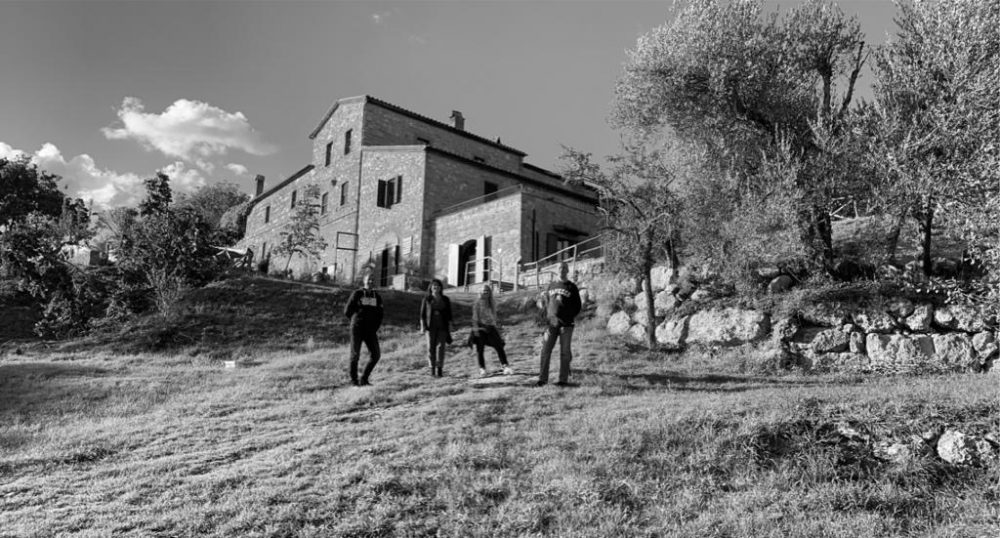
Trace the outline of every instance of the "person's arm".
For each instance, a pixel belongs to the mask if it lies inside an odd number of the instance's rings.
[[[357,302],[358,292],[356,289],[349,297],[345,305],[344,310],[344,315],[349,319],[353,316],[357,309]]]
[[[472,329],[477,330],[480,326],[480,313],[481,303],[478,301],[474,303],[472,311]]]
[[[420,332],[423,333],[426,331],[425,321],[426,317],[426,310],[428,301],[426,297],[421,302],[419,317],[419,322]]]
[[[571,296],[570,309],[571,317],[575,319],[582,309],[582,303],[578,287],[574,284],[572,284],[571,292]]]

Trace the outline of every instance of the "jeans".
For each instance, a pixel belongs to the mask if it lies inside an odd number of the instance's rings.
[[[364,343],[367,348],[370,355],[370,359],[359,381],[366,382],[375,366],[380,358],[380,348],[377,336],[377,330],[372,329],[361,326],[351,326],[350,351],[350,361],[349,372],[352,383],[359,383],[358,372],[358,366],[360,355],[361,344]]]
[[[560,343],[560,357],[559,382],[563,383],[567,382],[570,374],[570,365],[572,358],[571,343],[574,326],[568,326],[556,327],[550,326],[546,329],[545,340],[542,347],[540,359],[540,365],[539,382],[544,383],[548,381],[551,354],[557,338]]]

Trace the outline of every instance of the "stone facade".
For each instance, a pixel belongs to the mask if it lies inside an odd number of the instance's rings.
[[[597,234],[596,194],[590,189],[564,184],[558,175],[524,162],[524,152],[465,131],[460,113],[452,126],[368,96],[338,100],[310,135],[313,144],[312,163],[267,191],[260,182],[247,219],[247,230],[240,246],[252,248],[258,260],[268,257],[294,213],[293,196],[299,200],[308,185],[318,185],[324,202],[319,227],[329,246],[317,260],[292,259],[289,266],[294,274],[324,272],[340,281],[353,281],[366,266],[374,270],[377,284],[388,285],[396,274],[411,273],[427,278],[438,277],[453,285],[479,282],[491,276],[482,259],[495,256],[494,269],[508,268],[512,279],[515,263],[533,261],[567,245]],[[270,271],[282,271],[288,259],[271,259]],[[467,273],[460,270],[472,260],[476,269]]]

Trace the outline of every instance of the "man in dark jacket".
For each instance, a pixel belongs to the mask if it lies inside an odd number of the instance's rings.
[[[383,319],[383,305],[382,298],[371,286],[372,275],[366,273],[362,278],[362,288],[354,291],[345,305],[344,314],[350,321],[351,346],[349,371],[352,384],[356,386],[369,385],[369,377],[380,357],[380,350],[377,333]],[[370,355],[370,359],[359,380],[358,373],[358,365],[362,341],[366,346]]]
[[[564,261],[559,267],[560,280],[550,284],[543,296],[547,321],[545,340],[542,347],[540,359],[540,371],[537,385],[542,386],[548,382],[548,377],[551,354],[557,338],[560,343],[560,364],[558,386],[567,384],[570,373],[570,363],[572,359],[571,343],[574,326],[574,320],[581,310],[581,301],[578,288],[574,283],[568,280],[569,267]]]

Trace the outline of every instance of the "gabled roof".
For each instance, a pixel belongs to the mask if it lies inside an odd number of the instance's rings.
[[[309,164],[289,177],[264,192],[250,201],[250,207],[252,207],[278,190],[300,178],[314,168],[314,165]]]
[[[458,129],[453,126],[422,115],[368,95],[339,99],[331,107],[314,130],[309,134],[309,139],[315,139],[340,105],[359,102],[370,103],[381,107],[410,117],[414,119],[433,126],[447,130],[453,133],[500,149],[524,157],[526,153],[506,145],[471,133],[462,129]]]

